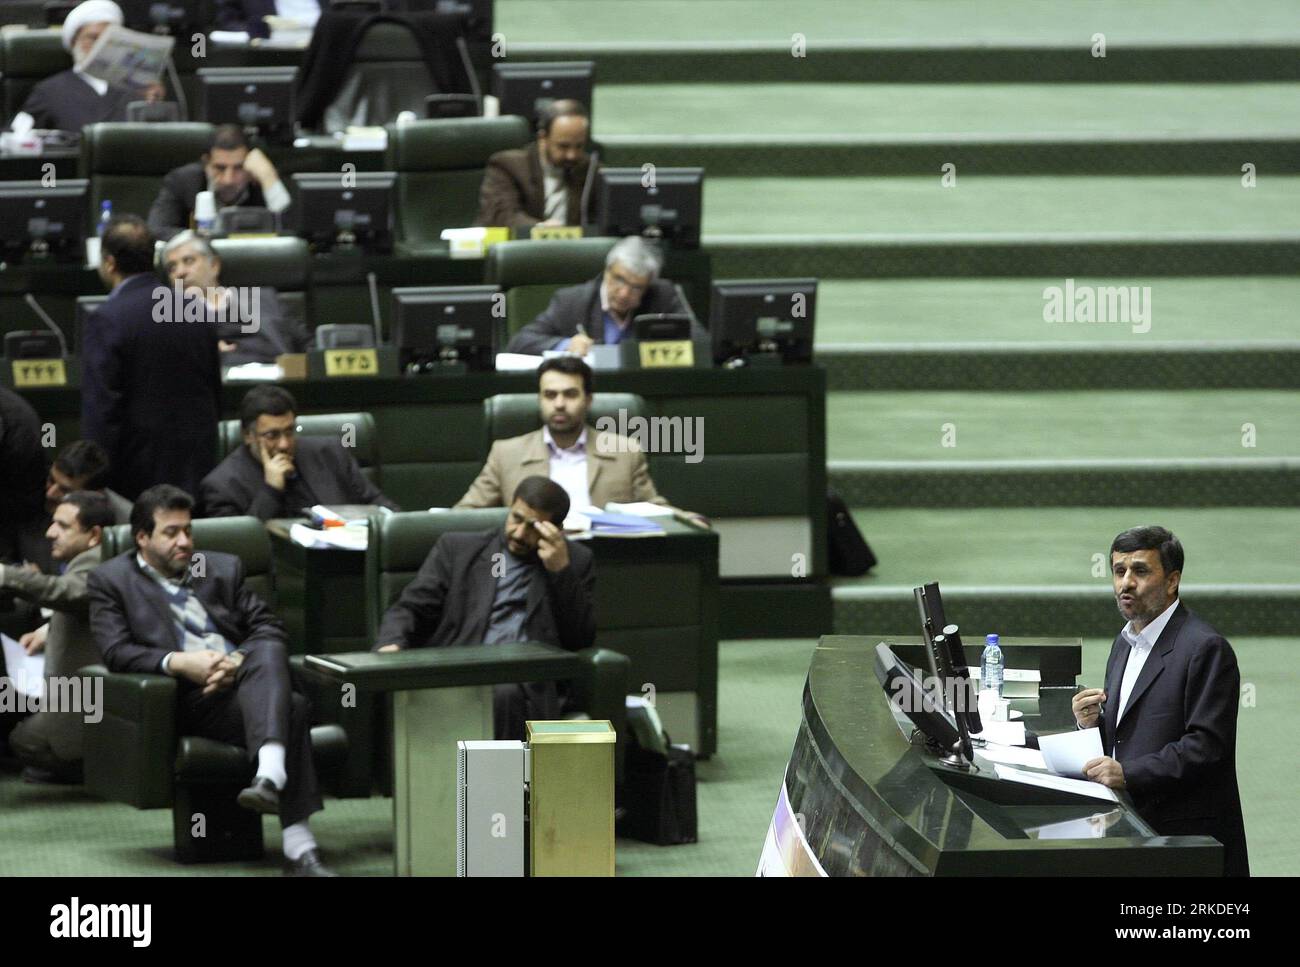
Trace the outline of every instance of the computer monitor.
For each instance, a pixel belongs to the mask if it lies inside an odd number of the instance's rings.
[[[641,168],[602,168],[595,174],[594,195],[598,215],[597,234],[607,236],[637,235],[666,240],[681,248],[699,247],[702,215],[702,188],[704,168],[664,168],[645,171]]]
[[[963,736],[983,731],[977,703],[978,689],[969,677],[969,670],[958,626],[948,622],[944,611],[941,593],[937,582],[914,588],[914,597],[917,604],[929,670],[934,679],[940,686],[945,707],[963,731]]]
[[[709,326],[713,339],[715,360],[719,363],[773,361],[792,363],[810,363],[812,358],[814,335],[817,279],[795,279],[745,280],[714,282],[711,293]]]
[[[391,252],[393,242],[392,194],[396,179],[395,172],[323,172],[292,174],[299,235],[308,240],[316,251],[353,247],[371,252]]]
[[[430,373],[460,364],[472,371],[493,371],[502,326],[504,301],[499,286],[472,286],[393,288],[393,344],[398,347],[401,365],[406,372]]]
[[[268,140],[278,143],[293,143],[296,121],[294,90],[296,79],[296,67],[259,67],[255,68],[201,68],[197,71],[200,87],[200,110],[202,119],[212,124],[237,124],[247,129],[254,129]]]
[[[492,92],[499,100],[499,115],[518,115],[526,118],[534,129],[543,110],[554,100],[571,99],[581,101],[591,117],[594,76],[594,61],[573,61],[572,62],[502,63],[495,64],[493,70]]]
[[[885,642],[876,645],[874,667],[875,675],[891,704],[906,716],[923,735],[932,748],[942,752],[946,761],[956,765],[963,754],[967,763],[972,760],[973,752],[968,739],[961,734],[955,721],[924,686],[916,671],[896,656]]]
[[[41,181],[22,181],[0,182],[0,260],[18,262],[29,256],[69,262],[83,262],[85,257],[84,244],[88,206],[88,181],[84,179],[59,180],[56,187],[45,186]]]

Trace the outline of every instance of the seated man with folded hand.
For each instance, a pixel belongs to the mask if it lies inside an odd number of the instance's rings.
[[[213,551],[201,552],[202,568],[193,567],[192,498],[177,487],[161,483],[144,491],[134,504],[131,525],[135,546],[92,571],[88,579],[91,631],[108,669],[114,672],[166,674],[178,680],[177,725],[179,732],[243,746],[256,768],[252,784],[238,794],[237,804],[258,813],[280,815],[287,876],[334,876],[322,863],[307,819],[323,808],[313,761],[307,700],[292,691],[285,630],[277,617],[245,583],[243,564],[237,556]]]
[[[319,437],[297,437],[297,403],[291,394],[279,386],[266,384],[252,387],[241,402],[240,419],[244,442],[203,479],[201,486],[202,505],[208,517],[251,515],[263,520],[300,516],[304,509],[315,505],[368,504],[383,506],[395,511],[401,509],[364,476],[355,458],[347,452],[341,441]]]
[[[688,313],[673,284],[659,277],[663,262],[662,255],[652,244],[639,237],[629,236],[616,243],[606,257],[605,268],[601,275],[583,284],[559,289],[541,314],[517,333],[508,343],[507,352],[539,355],[548,350],[568,351],[581,356],[586,355],[593,344],[615,344],[635,334],[630,328],[632,320],[639,315]],[[708,339],[708,333],[698,323],[692,322],[692,339]]]
[[[574,651],[592,647],[595,638],[593,558],[589,548],[566,540],[561,525],[569,510],[569,498],[561,487],[541,475],[523,479],[515,490],[504,530],[443,533],[429,554],[417,575],[383,616],[374,649],[385,653],[407,648],[528,642],[546,643]],[[497,739],[524,739],[524,723],[530,719],[558,719],[565,710],[566,688],[554,682],[498,685],[494,689],[494,732]]]

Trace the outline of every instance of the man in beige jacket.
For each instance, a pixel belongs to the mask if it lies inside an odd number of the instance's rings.
[[[88,575],[100,562],[103,529],[115,522],[110,500],[100,492],[78,491],[65,495],[55,508],[47,537],[51,540],[53,561],[67,563],[63,574],[44,574],[29,566],[0,565],[0,586],[52,611],[48,623],[19,639],[29,655],[44,651],[47,701],[70,699],[73,689],[82,688],[76,710],[42,709],[19,724],[9,736],[10,749],[24,765],[23,778],[34,782],[80,782],[82,773],[82,729],[91,716],[102,713],[102,708],[93,708],[88,684],[75,679],[79,668],[103,661],[89,630],[87,584]]]
[[[669,502],[658,493],[649,473],[646,455],[632,439],[588,426],[586,419],[592,400],[592,370],[577,357],[553,357],[539,367],[539,399],[543,428],[523,435],[494,442],[482,471],[455,507],[478,508],[505,506],[504,495],[511,495],[524,478],[535,475],[548,476],[568,492],[572,508],[577,511],[592,505],[603,508],[608,502],[649,502],[667,507]]]

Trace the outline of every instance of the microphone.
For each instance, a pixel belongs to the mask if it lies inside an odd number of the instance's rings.
[[[63,333],[53,320],[39,305],[35,297],[29,293],[25,295],[24,300],[45,326],[53,332],[58,340],[62,356],[66,358],[69,354],[66,341]]]
[[[382,343],[380,310],[378,294],[376,273],[372,271],[367,274],[367,279],[371,303],[372,317],[372,322],[374,333],[374,345],[378,348]]]
[[[594,181],[595,173],[599,164],[600,155],[598,150],[593,149],[589,159],[589,166],[580,201],[580,223],[585,228],[589,223],[588,211],[590,195]]]
[[[478,108],[478,113],[481,117],[483,110],[483,97],[481,87],[479,83],[469,54],[468,47],[463,35],[457,35],[455,42],[468,78],[471,93],[474,97]]]

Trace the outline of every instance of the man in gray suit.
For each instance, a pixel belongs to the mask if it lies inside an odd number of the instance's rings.
[[[616,344],[634,334],[631,328],[632,320],[639,315],[691,313],[672,282],[659,278],[663,262],[662,256],[652,244],[639,237],[623,238],[610,249],[602,275],[583,284],[559,289],[543,312],[510,339],[507,352],[539,355],[548,350],[568,351],[584,357],[593,344]],[[708,332],[692,320],[692,340],[708,340]]]
[[[100,655],[91,636],[88,619],[87,575],[100,563],[103,528],[113,525],[113,514],[108,499],[101,493],[79,491],[66,495],[55,509],[47,536],[52,543],[52,558],[66,566],[59,575],[43,574],[28,566],[0,565],[0,586],[53,611],[48,623],[19,639],[28,654],[45,653],[47,696],[68,695],[67,683],[83,666],[100,663]],[[82,694],[81,710],[44,709],[20,723],[9,736],[10,748],[24,766],[23,779],[33,782],[81,782],[82,769],[82,731],[84,715],[93,713]]]

